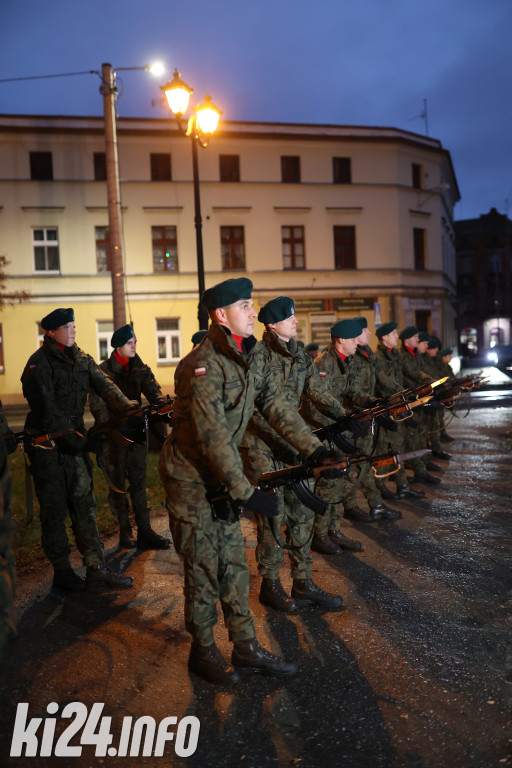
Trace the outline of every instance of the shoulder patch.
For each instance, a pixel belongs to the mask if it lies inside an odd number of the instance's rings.
[[[33,364],[29,366],[29,370],[35,370],[37,368],[37,364]]]
[[[207,369],[206,371],[206,366],[200,366],[202,367],[195,368],[194,373],[195,376],[199,376],[206,375]]]
[[[328,374],[324,371],[319,371],[319,376],[322,377],[326,377],[327,375]]]

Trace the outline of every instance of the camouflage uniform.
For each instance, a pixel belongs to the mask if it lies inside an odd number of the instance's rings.
[[[436,409],[427,407],[425,420],[426,422],[428,447],[435,451],[442,451],[440,437],[443,426],[443,410]],[[429,376],[432,381],[436,381],[439,377],[437,369],[437,365],[427,352],[419,356],[420,360],[420,366],[422,371]]]
[[[96,503],[92,487],[92,462],[85,448],[86,440],[83,416],[90,386],[106,400],[111,408],[124,411],[130,407],[130,403],[90,357],[75,344],[64,352],[51,337],[45,336],[43,344],[29,359],[22,374],[23,393],[31,410],[24,425],[26,429],[52,432],[72,427],[82,434],[71,433],[56,440],[56,450],[28,449],[36,493],[39,500],[43,550],[57,571],[70,568],[69,558],[70,548],[66,531],[66,519],[69,513],[77,546],[87,566],[95,566],[103,562],[103,549],[96,522]]]
[[[7,450],[3,435],[7,433],[8,429],[7,423],[3,414],[0,409],[0,663],[4,659],[7,642],[16,635],[14,608],[15,572],[15,565],[11,547],[11,537],[12,527],[10,503],[11,497],[11,480],[7,457]]]
[[[284,522],[287,526],[290,545],[302,547],[297,550],[288,550],[291,563],[291,574],[293,579],[310,579],[312,559],[310,552],[310,543],[314,519],[314,512],[303,505],[292,490],[286,488],[283,494],[279,494],[280,514],[270,522],[268,518],[257,515],[258,540],[256,550],[259,574],[264,578],[277,579],[283,559],[283,550],[278,544],[272,530],[279,531]],[[298,411],[302,396],[308,399],[323,413],[335,420],[344,416],[344,409],[328,392],[319,375],[312,358],[292,337],[287,343],[271,330],[265,330],[262,340],[269,367],[276,384],[288,400],[291,408]],[[240,449],[247,478],[255,485],[263,472],[271,471],[285,464],[294,464],[301,461],[289,446],[263,418],[257,409],[247,427]]]
[[[375,353],[380,365],[380,370],[387,376],[377,375],[376,394],[381,398],[385,399],[404,389],[402,366],[402,358],[398,350],[387,348],[384,343],[379,342]],[[413,428],[407,426],[407,420],[396,422],[397,428],[396,432],[379,427],[376,453],[380,454],[392,450],[403,451],[406,441],[406,430],[414,431]],[[408,478],[402,465],[398,472],[391,475],[391,480],[395,481],[398,488],[408,486]],[[421,459],[416,459],[415,461],[421,461]]]
[[[244,354],[240,352],[229,330],[214,322],[202,343],[182,360],[176,371],[173,431],[164,444],[160,460],[160,475],[166,491],[171,530],[176,549],[184,558],[185,580],[185,626],[196,642],[206,647],[213,643],[213,628],[217,621],[217,603],[220,599],[230,637],[235,643],[256,638],[249,604],[249,576],[239,518],[213,520],[208,494],[222,486],[233,500],[248,500],[255,490],[245,475],[238,448],[256,406],[273,427],[298,450],[309,456],[321,445],[278,389],[269,368],[264,346],[251,336],[243,341]]]
[[[128,425],[118,428],[122,435],[134,441],[133,445],[127,449],[120,446],[107,434],[103,444],[102,451],[105,468],[112,483],[122,491],[128,477],[129,489],[135,520],[139,528],[149,526],[150,520],[146,489],[147,453],[145,429],[142,422],[132,428]],[[130,359],[128,371],[121,366],[112,351],[111,357],[99,366],[129,400],[140,402],[143,394],[150,403],[164,402],[162,391],[149,366],[145,365],[138,355]],[[111,510],[118,519],[122,530],[130,530],[129,506],[126,494],[117,492],[110,487],[108,497]],[[104,400],[92,389],[90,395],[90,409],[98,424],[113,418]]]
[[[427,374],[422,370],[420,356],[414,351],[411,353],[404,343],[399,353],[402,358],[402,367],[404,384],[405,388],[411,388],[432,381],[432,377]],[[406,421],[405,444],[406,452],[420,450],[427,447],[427,433],[428,429],[427,416],[424,409],[420,406],[414,410],[414,419],[418,425],[416,429],[407,426]],[[416,479],[424,476],[426,472],[426,459],[417,458],[410,461]]]

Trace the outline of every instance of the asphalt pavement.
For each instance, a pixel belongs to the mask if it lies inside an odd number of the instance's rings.
[[[321,587],[344,596],[344,610],[330,614],[306,607],[298,615],[284,616],[258,604],[259,579],[254,561],[255,531],[251,520],[242,521],[251,576],[251,603],[260,644],[297,662],[299,674],[284,681],[252,675],[231,690],[212,686],[187,672],[189,639],[183,625],[182,565],[175,552],[118,551],[114,537],[105,543],[112,566],[134,576],[134,588],[123,592],[64,594],[51,591],[51,569],[42,562],[18,574],[18,639],[10,646],[0,693],[0,766],[86,768],[101,766],[188,766],[196,768],[295,766],[307,768],[487,768],[512,765],[512,557],[512,407],[481,407],[459,410],[447,430],[457,440],[445,448],[454,458],[440,462],[442,483],[416,503],[394,502],[404,516],[396,522],[346,525],[344,533],[363,542],[364,553],[314,557],[314,579]],[[231,647],[220,614],[215,637],[226,657]],[[10,756],[16,715],[22,756]],[[155,512],[155,529],[168,533],[168,522],[162,509]],[[282,582],[290,589],[289,568],[282,567]],[[27,756],[21,737],[23,732],[35,756]],[[172,740],[163,741],[164,730],[175,733]],[[162,745],[163,757],[155,756],[156,742]],[[25,721],[22,703],[29,704]],[[82,755],[68,753],[73,745]],[[153,740],[152,727],[161,735]]]

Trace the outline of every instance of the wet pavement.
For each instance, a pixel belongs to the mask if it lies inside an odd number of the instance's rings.
[[[181,562],[174,552],[117,552],[114,538],[107,543],[112,563],[135,577],[134,589],[118,593],[63,595],[50,591],[51,570],[43,563],[19,574],[19,639],[10,648],[0,698],[0,765],[77,768],[101,766],[188,766],[200,768],[289,766],[351,768],[487,768],[512,765],[512,522],[512,407],[480,408],[460,411],[447,428],[457,441],[447,447],[454,460],[442,464],[442,483],[416,503],[393,502],[403,513],[402,521],[344,527],[344,533],[363,542],[364,553],[323,557],[315,554],[314,579],[322,588],[343,594],[344,611],[329,614],[310,607],[291,617],[265,609],[257,600],[259,581],[254,560],[255,535],[252,521],[243,520],[251,577],[251,604],[261,645],[298,662],[299,674],[285,681],[251,676],[231,690],[210,686],[187,672],[189,641],[183,626]],[[144,716],[155,719],[157,726],[167,717],[197,716],[200,726],[197,748],[188,758],[175,756],[175,741],[167,741],[163,757],[143,755],[144,737],[137,756],[95,756],[95,746],[83,744],[81,757],[41,757],[42,724],[38,731],[38,756],[9,757],[16,707],[19,702],[29,702],[28,717],[46,717],[48,754],[69,721],[60,717],[64,705],[80,701],[90,715],[93,703],[105,703],[101,715],[110,717],[111,749],[122,753],[122,727]],[[228,656],[230,648],[221,617],[215,633],[219,647]],[[46,707],[53,701],[59,706],[54,740]],[[154,522],[160,533],[169,529],[162,513]],[[70,747],[86,741],[81,730],[69,741]],[[290,586],[288,571],[283,568],[283,584]],[[178,745],[184,742],[173,725]]]

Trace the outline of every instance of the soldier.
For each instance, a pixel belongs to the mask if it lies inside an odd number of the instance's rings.
[[[76,332],[73,308],[58,308],[40,321],[45,333],[43,344],[29,359],[22,374],[23,393],[31,409],[24,424],[26,429],[51,432],[72,428],[73,432],[55,440],[55,450],[28,449],[32,473],[39,502],[43,549],[54,568],[53,586],[77,592],[85,587],[84,581],[72,570],[69,559],[70,548],[66,531],[66,519],[69,514],[77,546],[83,556],[86,567],[86,582],[89,586],[129,588],[134,578],[117,575],[104,563],[104,552],[96,523],[96,505],[92,485],[92,463],[86,448],[87,437],[83,421],[84,409],[90,387],[103,397],[111,408],[127,415],[138,403],[129,401],[99,368],[91,357],[84,352],[74,343]]]
[[[240,504],[258,514],[275,516],[279,508],[275,495],[254,488],[244,474],[238,446],[256,406],[273,427],[301,453],[315,460],[328,453],[278,390],[269,369],[263,346],[252,336],[256,314],[251,303],[252,282],[245,278],[227,280],[205,291],[202,301],[210,313],[211,326],[203,342],[180,362],[175,375],[175,398],[172,433],[165,442],[160,459],[160,473],[166,492],[172,536],[177,552],[183,556],[185,573],[185,624],[193,639],[189,659],[189,669],[212,683],[231,684],[239,681],[242,673],[254,672],[282,677],[294,674],[297,666],[263,650],[256,639],[252,614],[249,608],[249,575],[238,513]],[[217,621],[217,604],[220,599],[233,649],[230,666],[214,643],[213,628]]]
[[[359,325],[360,333],[355,340],[357,345],[355,354],[349,358],[347,365],[348,371],[344,400],[344,404],[352,408],[369,408],[377,401],[375,390],[378,370],[380,378],[386,381],[387,377],[378,360],[368,344],[371,333],[366,318],[359,316],[352,319]],[[343,480],[343,501],[345,516],[352,520],[367,522],[398,519],[402,517],[400,512],[389,507],[384,503],[382,495],[376,484],[370,466],[367,464],[356,471],[356,483],[347,472]],[[357,439],[356,444],[365,454],[372,454],[376,446],[376,438],[370,433]],[[359,508],[356,502],[356,489],[359,484],[370,508],[370,515]],[[396,429],[395,424],[386,415],[377,418],[377,428]],[[388,387],[393,386],[393,382],[388,381]]]
[[[146,491],[147,452],[145,424],[142,417],[131,417],[126,425],[120,426],[117,430],[132,443],[127,448],[116,442],[113,430],[107,434],[102,446],[102,451],[105,470],[113,487],[109,488],[108,499],[112,513],[119,520],[120,546],[126,548],[153,549],[157,550],[170,548],[170,540],[161,536],[150,527],[150,513]],[[115,384],[127,398],[142,405],[142,394],[151,404],[160,405],[167,404],[160,387],[149,367],[143,363],[136,351],[137,340],[131,325],[125,325],[114,332],[110,343],[114,349],[109,359],[101,363],[99,367]],[[114,416],[103,399],[91,388],[90,397],[90,409],[99,427]],[[124,488],[128,478],[131,501],[137,529],[137,541],[132,536],[129,505]]]
[[[396,321],[390,321],[381,325],[375,332],[379,340],[375,354],[386,377],[377,375],[376,394],[384,399],[404,389],[401,356],[396,348],[399,340]],[[403,451],[406,437],[405,431],[412,428],[410,418],[403,421],[395,422],[397,431],[392,431],[380,426],[376,452],[379,454],[391,450]],[[398,499],[409,498],[419,498],[425,495],[423,491],[418,491],[410,487],[407,474],[402,466],[391,478],[396,484],[397,495]],[[378,486],[384,498],[386,497],[382,487],[385,481],[377,481]]]
[[[402,358],[403,381],[406,388],[410,388],[433,380],[431,376],[422,371],[419,357],[417,351],[419,340],[419,332],[417,326],[407,326],[399,333],[399,337],[402,342],[402,347],[400,351]],[[418,425],[415,430],[406,425],[405,447],[407,452],[427,448],[427,429],[426,418],[420,407],[415,410],[414,418]],[[410,461],[414,473],[413,484],[437,485],[441,483],[440,479],[427,471],[427,462],[419,457]]]
[[[15,616],[14,612],[15,568],[14,558],[11,548],[11,541],[12,525],[10,504],[11,496],[11,480],[7,458],[8,450],[4,437],[8,432],[8,425],[2,410],[2,405],[0,401],[0,666],[5,659],[5,654],[7,643],[16,636]],[[15,442],[12,447],[15,449]]]
[[[433,457],[444,460],[449,460],[453,457],[443,450],[441,444],[441,434],[443,430],[444,408],[442,404],[432,400],[429,405],[426,411],[428,432],[427,431],[428,445],[431,448]],[[433,381],[441,378],[438,373],[438,366],[435,360],[437,349],[431,347],[432,338],[428,333],[420,332],[419,335],[420,345],[426,341],[426,350],[421,354],[419,349],[421,369],[429,375]],[[436,344],[437,340],[433,342]]]
[[[274,518],[256,515],[258,537],[255,555],[262,578],[259,600],[262,604],[287,613],[294,613],[300,605],[315,605],[331,611],[341,608],[342,598],[326,593],[312,582],[310,545],[315,516],[313,511],[303,505],[291,489],[285,488],[283,493],[278,494],[279,514]],[[311,358],[296,341],[297,325],[293,299],[282,296],[268,302],[259,312],[258,320],[266,325],[262,340],[268,364],[276,384],[289,401],[290,406],[298,411],[301,397],[307,397],[322,412],[335,421],[345,416],[343,408],[327,391]],[[294,465],[300,462],[300,458],[263,418],[256,409],[240,446],[245,472],[250,481],[255,485],[263,472],[271,471],[284,464]],[[279,570],[284,558],[284,552],[277,535],[285,521],[288,528],[289,553],[293,583],[291,599],[286,593],[279,579]],[[330,536],[325,536],[328,553],[341,553],[341,548],[360,550],[361,545],[346,538],[339,532],[331,531]],[[322,541],[316,540],[316,548],[321,547]]]

